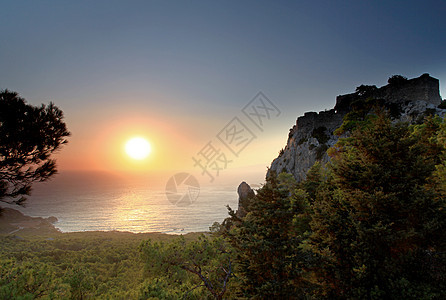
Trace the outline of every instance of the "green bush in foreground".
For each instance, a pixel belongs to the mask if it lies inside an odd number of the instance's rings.
[[[217,299],[223,299],[233,276],[233,264],[230,251],[222,238],[218,237],[208,237],[201,235],[198,240],[187,243],[183,236],[173,242],[167,243],[147,241],[142,243],[140,248],[145,264],[146,273],[149,280],[144,287],[142,296],[147,297],[156,297],[164,299],[174,299],[186,297],[189,299],[201,299],[211,297]]]

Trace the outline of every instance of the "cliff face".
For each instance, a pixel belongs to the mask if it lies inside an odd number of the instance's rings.
[[[297,119],[296,124],[291,128],[286,146],[272,163],[270,169],[276,173],[287,172],[293,174],[298,181],[304,180],[309,169],[318,159],[326,163],[329,159],[326,150],[337,142],[338,138],[333,132],[342,125],[343,117],[359,102],[369,99],[377,99],[388,109],[393,119],[412,123],[429,114],[445,115],[446,111],[437,107],[441,102],[438,79],[432,78],[428,74],[424,74],[420,77],[408,80],[400,80],[379,88],[368,86],[358,92],[337,97],[335,107],[328,111],[306,113]]]

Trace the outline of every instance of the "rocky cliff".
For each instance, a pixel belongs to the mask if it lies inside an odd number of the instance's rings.
[[[441,98],[439,92],[439,81],[428,74],[424,74],[420,77],[408,80],[401,76],[394,76],[389,79],[389,84],[380,88],[373,86],[361,86],[357,88],[355,93],[337,96],[335,107],[331,110],[319,112],[309,112],[298,118],[295,125],[291,128],[286,146],[272,163],[270,169],[276,173],[287,172],[293,174],[298,181],[305,179],[307,171],[318,160],[326,162],[330,159],[326,153],[327,149],[335,144],[339,137],[333,132],[342,125],[343,117],[359,104],[372,100],[377,101],[388,110],[393,119],[415,123],[428,114],[437,114],[444,117],[446,110],[437,107],[441,104]]]

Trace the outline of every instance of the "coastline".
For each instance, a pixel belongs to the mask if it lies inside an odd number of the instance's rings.
[[[9,208],[1,208],[0,215],[0,235],[11,235],[25,231],[34,231],[44,233],[60,233],[62,232],[53,225],[58,221],[57,218],[52,216],[47,218],[37,217],[32,217],[25,215],[21,212],[15,209]]]
[[[97,230],[93,231],[83,231],[63,232],[55,226],[58,220],[56,217],[52,216],[45,218],[28,216],[17,210],[12,208],[1,208],[0,219],[0,237],[11,237],[16,239],[20,239],[38,237],[45,237],[52,239],[58,236],[69,236],[74,237],[82,235],[95,236],[131,236],[143,239],[147,239],[152,238],[157,240],[174,238],[183,235],[183,236],[193,238],[207,232],[191,232],[182,234],[155,232],[146,232],[136,233],[128,231],[117,231],[119,230],[101,231]]]

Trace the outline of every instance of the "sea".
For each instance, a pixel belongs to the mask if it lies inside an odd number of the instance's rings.
[[[138,233],[143,232],[158,232],[172,234],[178,234],[208,231],[215,221],[221,223],[228,215],[227,205],[236,210],[238,203],[237,184],[212,184],[200,186],[198,198],[194,193],[193,200],[189,205],[177,205],[167,198],[166,185],[150,176],[120,176],[102,172],[72,172],[66,171],[56,175],[54,179],[47,182],[34,184],[32,194],[28,197],[24,207],[10,206],[21,211],[26,215],[37,217],[55,216],[58,220],[54,225],[63,232],[94,231],[122,231]]]

